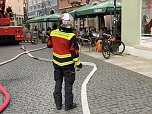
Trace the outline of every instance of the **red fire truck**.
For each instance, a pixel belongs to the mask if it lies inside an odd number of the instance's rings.
[[[6,0],[0,0],[0,44],[5,43],[13,42],[18,43],[22,41],[23,39],[23,27],[21,26],[11,26],[11,16],[7,13],[5,13],[5,6]]]

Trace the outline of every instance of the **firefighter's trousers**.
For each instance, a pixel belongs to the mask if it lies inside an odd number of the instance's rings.
[[[54,67],[55,71],[54,69],[54,78],[56,82],[55,87],[54,94],[53,92],[55,103],[57,107],[61,107],[62,105],[62,86],[63,80],[64,78],[65,86],[65,107],[71,106],[73,103],[73,97],[72,88],[74,87],[72,87],[75,80],[75,70],[74,66],[72,66],[68,68]]]

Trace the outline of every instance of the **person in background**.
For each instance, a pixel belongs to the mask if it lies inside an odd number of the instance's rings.
[[[38,29],[36,25],[34,28],[34,31],[38,31]]]
[[[77,36],[77,32],[76,29],[73,29],[73,33]]]
[[[82,69],[82,65],[79,60],[79,49],[77,41],[76,36],[73,32],[72,28],[73,26],[73,18],[69,13],[65,13],[61,15],[62,23],[60,26],[60,29],[57,29],[53,30],[50,34],[49,46],[47,45],[49,47],[53,47],[53,57],[54,75],[55,85],[55,89],[53,93],[56,106],[57,110],[61,110],[62,108],[62,84],[64,79],[65,85],[65,111],[67,111],[71,109],[76,108],[76,103],[73,102],[73,94],[72,89],[73,91],[73,86],[75,79],[75,66],[80,69],[81,67]]]
[[[54,23],[52,27],[52,30],[56,30],[57,28],[57,24]]]
[[[46,36],[46,32],[44,28],[42,28],[42,36],[46,37],[44,36]]]
[[[80,28],[79,31],[80,29],[79,34],[82,38],[83,36],[84,38],[84,29]]]
[[[39,38],[38,33],[38,31],[37,26],[35,26],[34,31],[32,33],[32,39],[37,45],[38,41],[38,36]]]
[[[107,38],[111,36],[111,33],[110,35],[107,29],[107,27],[104,27],[102,28],[103,32],[102,37],[103,39]]]
[[[101,27],[98,34],[99,39],[100,38],[102,38],[103,30]]]
[[[1,7],[0,10],[0,18],[3,18],[3,15]]]
[[[95,27],[92,31],[92,35],[95,37],[97,37],[98,33],[96,30],[96,29]]]

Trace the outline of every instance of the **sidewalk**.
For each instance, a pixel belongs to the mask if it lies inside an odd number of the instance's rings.
[[[81,53],[83,53],[87,55],[91,56],[104,61],[110,63],[124,68],[130,70],[144,75],[152,78],[152,59],[148,59],[131,55],[129,54],[115,55],[111,55],[110,59],[105,59],[102,54],[103,53],[99,53],[94,51],[89,51],[89,49],[87,48],[82,47],[81,49]],[[138,53],[144,54],[143,53],[139,51]]]

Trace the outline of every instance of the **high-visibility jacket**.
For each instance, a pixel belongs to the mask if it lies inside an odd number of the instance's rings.
[[[79,59],[79,47],[77,42],[76,35],[73,33],[72,32],[68,33],[66,30],[62,31],[58,29],[55,30],[50,33],[50,37],[52,42],[53,50],[53,62],[54,66],[64,67],[68,67],[72,65],[72,67],[75,63],[75,65],[79,65],[80,64]]]

